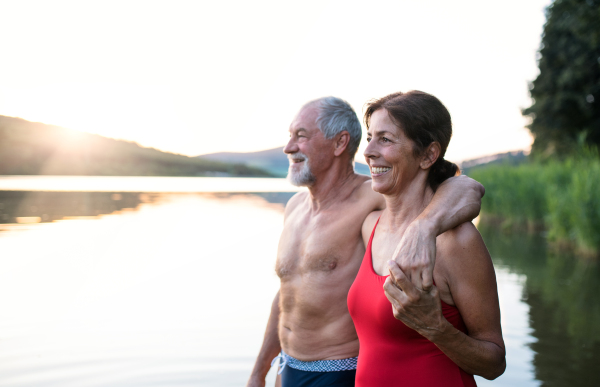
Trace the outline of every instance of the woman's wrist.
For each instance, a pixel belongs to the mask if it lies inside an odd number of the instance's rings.
[[[443,317],[440,321],[436,326],[432,326],[424,327],[419,333],[430,341],[436,344],[442,344],[446,342],[455,338],[455,336],[461,332],[458,330]]]

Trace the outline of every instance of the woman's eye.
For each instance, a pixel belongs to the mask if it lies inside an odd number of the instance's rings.
[[[367,142],[370,142],[372,138],[371,137],[367,137]]]
[[[385,142],[389,142],[390,140],[385,137],[382,137],[382,141]]]

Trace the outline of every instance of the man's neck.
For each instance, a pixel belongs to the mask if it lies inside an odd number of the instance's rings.
[[[314,185],[308,187],[310,195],[311,206],[313,211],[318,211],[328,207],[333,203],[338,202],[349,196],[355,188],[355,184],[353,184],[358,176],[354,171],[352,163],[334,163],[327,171],[317,176]]]

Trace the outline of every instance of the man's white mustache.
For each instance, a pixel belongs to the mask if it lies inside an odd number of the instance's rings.
[[[299,152],[292,154],[288,155],[288,159],[292,161],[303,161],[307,159],[307,156],[300,152]]]

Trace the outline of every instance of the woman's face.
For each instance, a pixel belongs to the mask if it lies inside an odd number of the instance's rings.
[[[370,125],[367,135],[368,145],[364,153],[365,158],[371,170],[372,182],[372,189],[377,192],[388,195],[400,192],[410,184],[421,170],[420,161],[414,156],[413,149],[414,142],[407,137],[401,129],[396,126],[390,118],[386,109],[380,109],[371,114]]]

